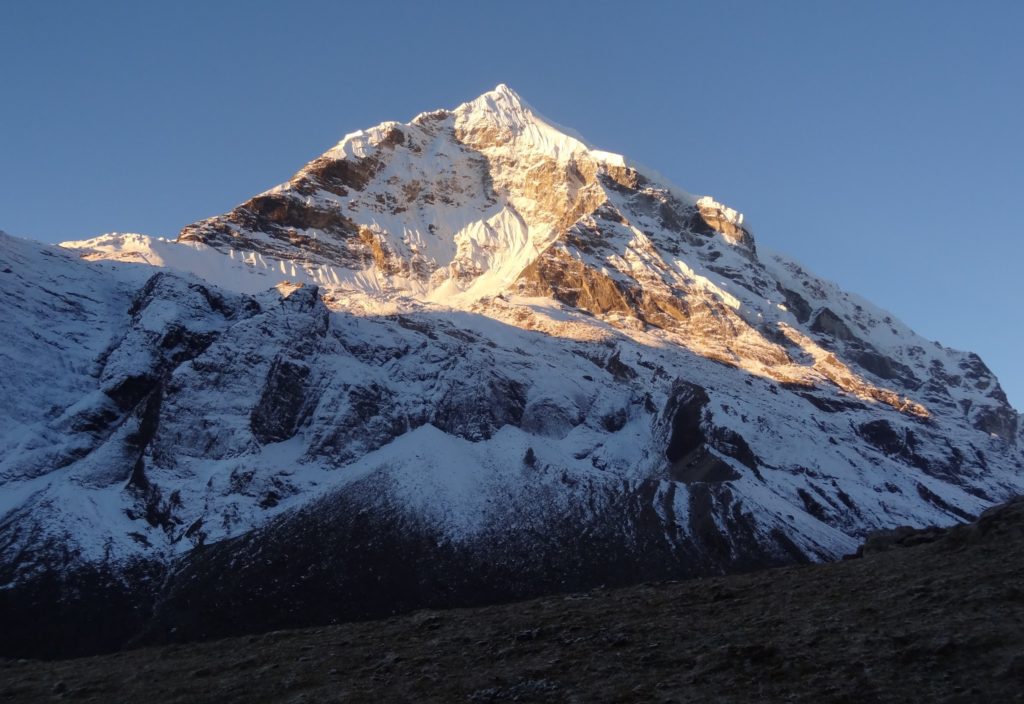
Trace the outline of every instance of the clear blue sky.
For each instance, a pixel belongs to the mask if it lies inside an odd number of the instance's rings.
[[[920,332],[946,345],[976,350],[995,369],[1015,405],[1024,406],[1024,315],[1024,231],[1018,214],[1024,186],[1024,2],[1002,2],[784,2],[368,2],[33,2],[8,3],[0,30],[0,229],[49,242],[116,230],[172,236],[185,224],[225,210],[287,177],[346,133],[388,119],[406,120],[422,110],[454,106],[504,81],[552,120],[575,128],[593,144],[650,165],[690,192],[711,194],[746,213],[759,241],[890,310]]]

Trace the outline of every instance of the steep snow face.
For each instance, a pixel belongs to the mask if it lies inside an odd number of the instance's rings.
[[[435,301],[466,293],[469,298],[495,294],[508,284],[556,234],[556,224],[575,200],[575,188],[548,170],[561,171],[590,153],[586,146],[541,121],[511,90],[502,86],[454,110],[422,114],[408,124],[388,123],[346,136],[338,145],[300,171],[293,179],[242,205],[232,213],[184,229],[180,241],[204,242],[229,252],[241,248],[279,259],[297,260],[320,284],[366,291],[399,291]],[[543,194],[553,202],[537,205],[538,179],[545,176],[556,192]]]
[[[401,293],[432,301],[473,300],[501,292],[526,266],[582,216],[591,212],[607,198],[598,173],[628,171],[624,158],[595,150],[540,117],[505,85],[451,111],[423,113],[407,124],[391,122],[350,134],[288,181],[245,203],[230,213],[184,228],[178,242],[207,244],[230,256],[246,257],[254,265],[298,269],[300,276],[327,287],[371,293]],[[112,244],[91,242],[109,254],[111,249],[140,249],[137,241]],[[87,248],[89,243],[66,243]],[[184,265],[183,257],[170,258]]]
[[[166,604],[195,602],[193,590],[231,573],[248,600],[270,599],[274,589],[249,593],[246,580],[330,592],[327,603],[382,604],[381,579],[417,584],[440,565],[471,565],[463,586],[422,587],[424,596],[387,592],[405,606],[499,597],[620,580],[624,574],[661,578],[839,557],[875,528],[953,522],[1024,489],[1023,430],[996,381],[978,357],[925,341],[884,311],[756,245],[742,214],[708,197],[694,198],[642,167],[595,148],[538,114],[504,85],[466,104],[351,134],[288,181],[220,216],[187,226],[176,241],[119,233],[51,248],[0,236],[4,366],[19,372],[2,378],[0,448],[0,593],[32,599],[57,575],[101,568],[114,576],[103,588],[116,590],[132,564],[164,576],[144,593]],[[373,564],[378,576],[361,582],[352,565]],[[279,579],[277,558],[295,574]],[[327,540],[335,558],[311,545]]]

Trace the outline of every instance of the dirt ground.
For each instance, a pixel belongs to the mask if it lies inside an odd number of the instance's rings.
[[[486,608],[421,612],[381,621],[264,634],[206,643],[157,647],[62,662],[0,661],[0,702],[74,701],[163,703],[230,702],[821,702],[1024,702],[1024,504],[1016,504],[973,526],[960,527],[927,544],[892,549],[835,564],[777,569],[749,574],[557,596]]]

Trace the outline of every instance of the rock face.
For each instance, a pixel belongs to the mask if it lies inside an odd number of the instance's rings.
[[[612,154],[597,151],[541,117],[503,85],[467,104],[352,134],[283,184],[225,214],[184,228],[177,242],[116,234],[55,248],[0,236],[1,363],[17,372],[0,378],[0,625],[6,654],[55,656],[114,648],[132,642],[195,638],[380,615],[415,607],[472,604],[633,580],[702,575],[846,555],[872,530],[960,522],[1024,488],[1019,419],[981,359],[925,341],[885,312],[815,277],[784,257],[759,252],[741,214],[709,198],[694,198]]]

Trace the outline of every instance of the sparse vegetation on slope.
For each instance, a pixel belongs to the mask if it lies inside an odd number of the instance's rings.
[[[63,662],[3,661],[0,665],[0,698],[12,702],[63,700],[115,702],[526,702],[1024,702],[1024,500],[985,513],[978,522],[944,531],[899,532],[869,541],[865,558],[830,564],[774,569],[744,575],[596,591],[487,608],[421,612],[384,621],[272,633],[199,644],[175,645]]]

